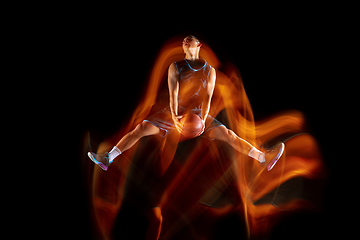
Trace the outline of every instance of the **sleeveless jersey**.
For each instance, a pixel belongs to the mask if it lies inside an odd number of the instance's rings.
[[[178,102],[179,114],[190,111],[193,112],[197,112],[201,111],[201,107],[204,99],[204,94],[206,90],[211,67],[205,60],[203,60],[204,64],[201,68],[192,68],[188,61],[185,59],[175,63],[175,65],[179,74],[179,85]]]
[[[178,115],[183,115],[189,112],[195,113],[201,117],[201,109],[204,97],[208,82],[208,78],[210,74],[211,67],[205,60],[201,60],[205,63],[202,67],[196,69],[192,68],[190,64],[185,59],[175,63],[175,65],[179,74],[179,83],[178,106]],[[175,130],[174,121],[173,123],[170,107],[167,107],[162,110],[152,115],[147,117],[144,121],[148,122],[159,128],[161,136],[166,136],[169,130]],[[221,126],[225,126],[220,122],[208,114],[206,121],[204,134],[202,135],[206,136],[208,131],[212,129]]]

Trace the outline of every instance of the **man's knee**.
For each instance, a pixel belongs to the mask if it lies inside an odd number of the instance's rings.
[[[133,133],[136,137],[140,138],[149,135],[156,134],[157,130],[155,126],[150,123],[146,121],[143,121],[143,122],[137,125],[133,131]]]
[[[142,123],[138,124],[132,132],[132,135],[139,138],[142,137],[143,129]]]

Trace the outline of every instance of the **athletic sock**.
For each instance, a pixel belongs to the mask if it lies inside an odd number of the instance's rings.
[[[249,151],[248,157],[249,156],[255,159],[261,163],[265,162],[265,154],[258,150],[254,147]]]
[[[113,148],[109,153],[109,162],[112,163],[114,159],[122,153],[115,145]]]

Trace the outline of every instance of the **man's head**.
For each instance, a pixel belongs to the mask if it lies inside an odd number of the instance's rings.
[[[184,53],[185,53],[189,51],[199,51],[201,46],[201,44],[199,40],[194,36],[193,35],[189,35],[185,37],[182,44],[182,49],[183,47]]]

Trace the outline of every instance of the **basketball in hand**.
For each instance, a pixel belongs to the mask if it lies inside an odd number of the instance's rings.
[[[184,117],[180,119],[180,121],[183,125],[183,129],[181,137],[182,140],[186,140],[189,139],[194,138],[200,135],[204,127],[204,125],[202,119],[197,115],[193,113],[189,113],[189,114],[184,115]]]

